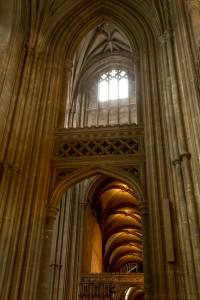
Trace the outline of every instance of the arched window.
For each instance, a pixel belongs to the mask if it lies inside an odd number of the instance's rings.
[[[129,97],[128,88],[128,78],[127,74],[124,70],[120,70],[112,69],[111,71],[107,72],[100,76],[99,81],[99,101],[115,100],[120,99],[125,99]]]

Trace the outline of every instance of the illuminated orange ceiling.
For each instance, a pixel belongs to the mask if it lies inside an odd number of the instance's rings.
[[[138,201],[135,196],[133,191],[123,183],[102,175],[96,182],[92,188],[89,195],[89,199],[96,212],[97,220],[103,235],[103,254],[105,270],[109,272],[119,272],[123,266],[134,263],[142,263],[142,245],[141,222],[141,218],[138,209]]]

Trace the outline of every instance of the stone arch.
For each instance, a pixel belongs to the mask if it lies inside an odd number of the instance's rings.
[[[143,299],[139,297],[144,296],[144,291],[142,287],[138,284],[139,285],[135,284],[131,286],[130,285],[126,285],[128,286],[122,288],[120,292],[119,290],[119,300],[123,300],[124,298],[125,291],[129,289],[130,288],[132,288],[132,290],[130,294],[129,293],[129,297],[132,296],[131,298],[132,299],[132,297],[134,297],[133,299],[139,299],[137,300]]]
[[[109,176],[109,177],[117,179],[123,182],[133,189],[140,203],[144,201],[144,195],[143,188],[139,180],[128,172],[117,168],[97,165],[86,167],[85,167],[71,173],[59,182],[53,191],[50,198],[50,206],[57,207],[58,207],[61,197],[66,190],[70,187],[79,182],[85,179],[93,176],[98,174],[105,175]]]
[[[89,3],[89,9],[88,7],[88,3],[80,3],[77,5],[68,3],[72,8],[70,15],[65,14],[66,9],[65,7],[66,3],[62,3],[59,7],[55,7],[50,20],[46,20],[43,24],[41,28],[42,33],[40,43],[42,45],[46,44],[53,52],[56,51],[61,52],[63,57],[64,56],[69,59],[73,59],[74,54],[80,42],[86,34],[103,22],[110,22],[117,26],[121,31],[126,33],[126,37],[130,42],[133,52],[137,52],[140,48],[145,49],[145,45],[150,42],[149,35],[153,38],[157,38],[157,36],[161,35],[161,26],[158,19],[156,23],[154,20],[154,14],[155,12],[149,9],[149,5],[141,2],[142,1],[137,1],[129,5],[129,10],[127,10],[127,3],[124,1],[119,2],[114,0],[112,3],[106,2],[102,4],[102,1],[96,1],[93,3]],[[85,12],[87,9],[87,15]]]

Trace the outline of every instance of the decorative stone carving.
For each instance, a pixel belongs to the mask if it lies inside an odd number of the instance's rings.
[[[36,57],[37,58],[39,58],[41,54],[41,52],[37,47],[30,44],[31,43],[26,43],[25,46],[25,50],[29,53],[30,53]]]
[[[104,139],[100,140],[96,139],[80,141],[75,141],[60,143],[59,148],[59,152],[58,152],[60,157],[67,157],[74,156],[72,157],[87,156],[108,155],[112,155],[133,154],[138,153],[139,149],[139,141],[135,138],[123,138],[119,139]]]
[[[124,168],[123,170],[128,172],[132,174],[139,179],[140,177],[140,168],[138,167],[131,167],[129,168]]]
[[[57,130],[56,135],[55,151],[54,158],[59,158],[74,157],[91,156],[122,155],[123,154],[138,154],[143,152],[143,133],[140,127],[137,131],[137,126],[115,126],[106,126],[108,127],[89,128],[86,130],[80,128],[75,130],[71,129],[66,131],[62,130],[59,133]]]
[[[143,175],[143,163],[145,162],[144,147],[144,132],[143,125],[135,125],[127,125],[105,126],[85,128],[57,129],[55,133],[54,155],[52,161],[52,174],[51,185],[52,187],[61,180],[73,172],[76,171],[82,167],[86,167],[93,164],[98,165],[104,164],[119,168],[133,175],[142,182],[144,180]]]
[[[72,170],[68,169],[59,169],[58,171],[57,169],[57,173],[56,177],[57,181],[59,181],[68,175],[75,170],[71,169]]]
[[[142,273],[135,273],[117,274],[105,273],[95,274],[91,273],[89,274],[82,274],[81,276],[80,291],[80,295],[82,299],[90,299],[90,297],[99,297],[99,299],[110,299],[111,293],[112,292],[114,291],[117,295],[119,297],[125,289],[129,288],[131,286],[139,287],[139,288],[143,289],[144,285],[144,274]]]

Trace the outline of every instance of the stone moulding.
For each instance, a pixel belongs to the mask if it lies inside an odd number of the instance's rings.
[[[144,282],[144,274],[142,273],[127,273],[123,274],[117,273],[82,273],[81,276],[81,282],[95,282],[93,281],[106,282],[104,281],[111,282],[115,281],[118,282],[124,282],[131,281],[132,283],[136,282],[140,282],[142,285]]]
[[[144,274],[142,273],[131,273],[127,274],[111,273],[99,273],[95,274],[91,273],[89,274],[81,274],[80,287],[80,294],[82,297],[99,296],[110,296],[111,292],[112,291],[113,291],[119,295],[123,292],[123,290],[128,288],[132,286],[137,287],[143,290],[144,286]]]
[[[134,124],[132,125],[124,125],[92,127],[64,129],[56,129],[54,140],[54,148],[53,157],[51,162],[52,172],[51,176],[52,188],[59,182],[74,172],[81,168],[86,168],[90,166],[98,165],[100,166],[105,165],[111,167],[116,167],[122,170],[130,173],[140,181],[143,181],[145,157],[144,148],[144,130],[143,125],[138,125]]]
[[[73,129],[64,129],[56,130],[55,139],[54,158],[62,158],[90,156],[98,156],[117,155],[132,154],[132,155],[144,153],[144,130],[142,126],[134,125],[128,125],[124,126],[112,126],[83,128]]]

